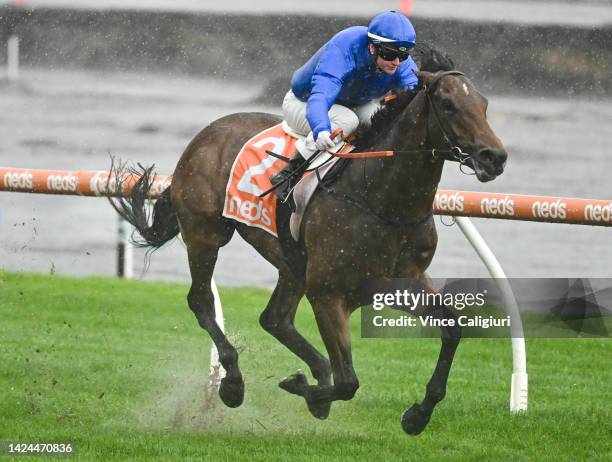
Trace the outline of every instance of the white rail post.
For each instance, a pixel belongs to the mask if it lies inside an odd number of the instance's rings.
[[[133,247],[129,241],[131,225],[119,215],[118,228],[117,253],[117,276],[122,278],[131,279],[133,278]]]
[[[210,357],[210,364],[209,375],[208,390],[209,396],[217,392],[222,378],[226,376],[226,371],[220,363],[217,349],[214,342],[212,342]],[[222,332],[224,332],[224,320],[221,302],[217,287],[213,277],[211,279],[211,288],[214,296],[215,318]]]
[[[19,37],[16,35],[11,35],[8,40],[7,45],[7,76],[8,80],[13,81],[17,81],[19,77]]]
[[[495,280],[500,290],[508,313],[511,319],[511,327],[513,359],[513,371],[511,380],[510,411],[514,413],[526,411],[528,406],[528,377],[526,365],[526,356],[525,343],[522,322],[519,309],[511,287],[501,266],[484,240],[471,221],[466,217],[455,216],[454,220],[480,257],[491,275]]]

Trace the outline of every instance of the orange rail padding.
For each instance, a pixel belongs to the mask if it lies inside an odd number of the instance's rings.
[[[569,198],[498,193],[477,192],[446,190],[438,190],[434,202],[434,209],[437,214],[476,217],[506,219],[528,221],[606,226],[612,226],[612,200],[604,200]]]
[[[114,176],[109,179],[109,173],[105,171],[86,172],[29,169],[0,167],[0,190],[33,193],[93,196],[106,196],[109,190],[112,195],[116,195],[117,182]],[[156,197],[170,185],[170,176],[156,176],[151,191],[152,197]],[[137,178],[128,175],[123,178],[123,185],[124,193],[130,190]]]
[[[433,207],[436,214],[529,221],[604,226],[612,226],[612,200],[585,199],[494,193],[445,190],[438,190],[434,200]],[[103,196],[107,194],[107,182],[109,173],[104,171],[84,172],[7,168],[0,167],[0,190],[34,193],[94,196]],[[171,178],[167,176],[156,176],[151,191],[151,198],[155,198],[170,185]],[[135,181],[134,177],[125,177],[124,193],[128,191]],[[112,176],[108,185],[112,194],[116,196],[116,179]]]
[[[406,15],[411,15],[413,11],[412,4],[412,0],[400,0],[400,11]]]

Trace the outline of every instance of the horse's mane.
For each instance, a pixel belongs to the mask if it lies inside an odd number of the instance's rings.
[[[395,98],[385,103],[383,107],[374,113],[371,119],[371,125],[358,129],[356,133],[356,139],[353,144],[356,146],[356,151],[361,151],[366,149],[375,143],[378,139],[412,100],[417,92],[396,92]],[[420,70],[429,72],[448,71],[454,69],[454,64],[451,58],[446,54],[434,48],[429,43],[418,43],[411,55],[413,58]],[[418,89],[421,85],[420,81]]]

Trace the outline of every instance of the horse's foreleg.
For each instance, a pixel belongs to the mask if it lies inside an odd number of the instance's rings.
[[[226,371],[226,376],[222,379],[219,390],[219,396],[228,407],[236,407],[242,404],[244,397],[244,382],[238,366],[238,354],[235,348],[229,341],[215,320],[214,297],[211,288],[211,280],[219,248],[210,238],[206,239],[190,236],[186,239],[192,283],[188,296],[188,305],[195,315],[200,326],[207,331],[218,350],[220,363]]]
[[[418,404],[416,403],[404,412],[402,419],[402,426],[405,432],[412,435],[416,435],[422,432],[428,423],[435,407],[445,397],[447,382],[455,352],[461,339],[461,327],[456,324],[456,317],[451,310],[443,306],[430,311],[428,310],[426,314],[439,319],[455,319],[454,327],[441,327],[441,347],[434,372],[426,388],[426,394],[424,400]],[[434,291],[427,280],[425,287],[428,291]],[[415,314],[424,314],[417,310]]]
[[[295,314],[300,300],[304,293],[304,286],[282,270],[279,273],[278,283],[266,308],[260,316],[260,323],[262,327],[300,358],[308,365],[313,376],[317,381],[319,385],[331,385],[331,367],[328,359],[309,343],[296,329],[294,325]],[[304,387],[309,386],[306,377],[303,372],[299,371],[280,382],[280,387],[292,393],[301,395]],[[309,404],[309,410],[316,418],[325,419],[329,414],[331,403]]]
[[[331,364],[334,381],[334,385],[314,385],[305,387],[302,394],[308,403],[324,403],[336,400],[351,400],[359,387],[358,379],[353,368],[350,340],[350,332],[349,323],[350,311],[346,302],[341,297],[327,297],[322,299],[314,299],[312,303],[318,327],[328,353]]]

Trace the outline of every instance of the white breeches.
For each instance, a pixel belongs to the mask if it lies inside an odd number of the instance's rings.
[[[291,128],[300,135],[307,136],[303,140],[299,140],[296,144],[296,148],[305,159],[309,159],[314,154],[318,151],[315,145],[315,141],[306,116],[307,108],[307,103],[299,100],[290,89],[284,99],[282,107],[284,119]],[[379,108],[378,100],[374,100],[367,103],[351,108],[338,104],[333,104],[328,113],[332,128],[332,132],[337,128],[342,129],[344,136],[347,137],[355,131],[359,124],[369,124],[372,116]]]

